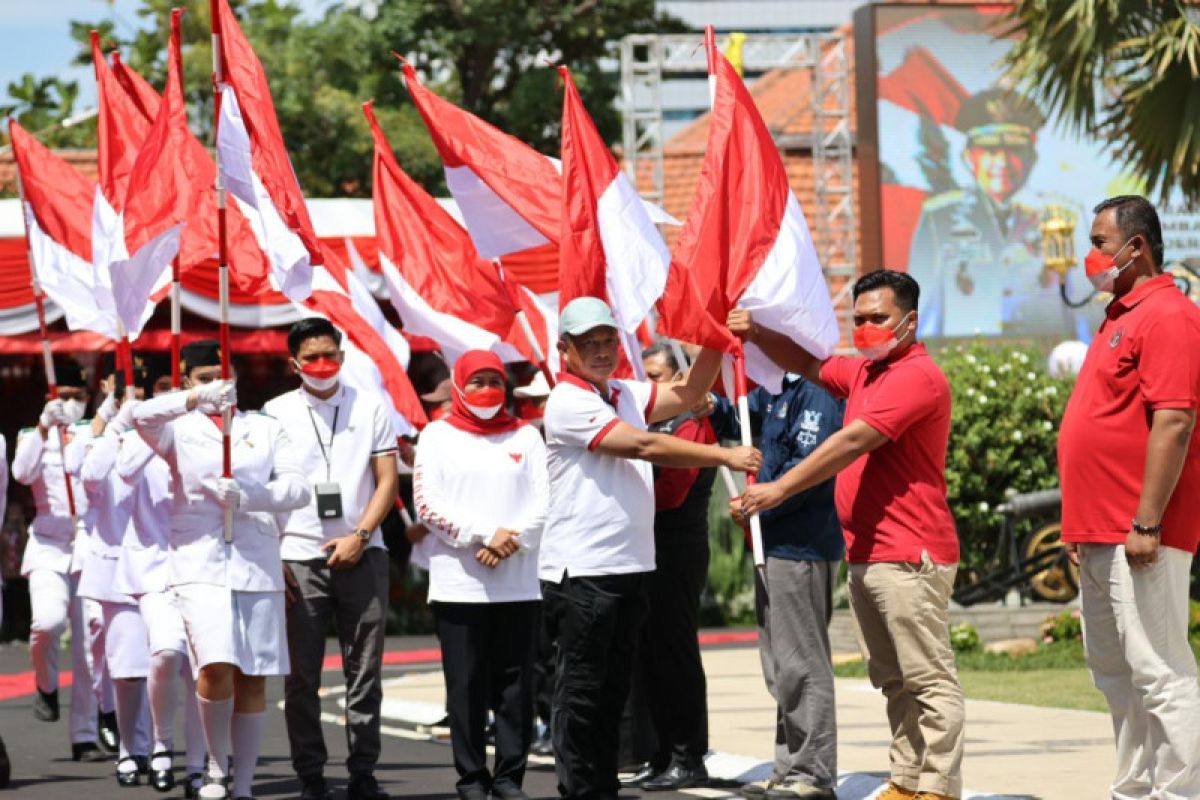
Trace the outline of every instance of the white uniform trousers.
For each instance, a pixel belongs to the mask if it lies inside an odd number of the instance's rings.
[[[28,574],[31,608],[30,652],[38,688],[44,691],[53,691],[59,688],[59,653],[62,636],[69,618],[71,626],[72,684],[70,706],[70,738],[72,743],[96,742],[98,737],[97,720],[98,698],[104,709],[111,710],[113,706],[112,684],[104,665],[104,643],[102,614],[98,604],[75,596],[78,575],[70,575],[46,569],[35,569]]]
[[[1188,642],[1188,607],[1191,554],[1171,547],[1160,548],[1157,562],[1149,568],[1130,569],[1123,545],[1084,544],[1080,546],[1082,615],[1087,662],[1097,688],[1105,695],[1111,710],[1117,753],[1117,773],[1110,791],[1113,800],[1153,797],[1157,800],[1193,800],[1200,797],[1200,690],[1195,659]]]

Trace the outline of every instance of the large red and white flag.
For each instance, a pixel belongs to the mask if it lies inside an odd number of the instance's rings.
[[[451,361],[471,349],[494,350],[512,360],[538,360],[521,331],[515,312],[524,310],[544,355],[554,341],[548,337],[544,317],[533,296],[521,287],[506,284],[495,264],[481,258],[466,231],[442,206],[402,170],[368,103],[363,106],[375,140],[373,190],[376,230],[380,261],[389,295],[407,331],[434,339]]]
[[[217,127],[216,147],[226,190],[235,198],[269,260],[272,275],[281,292],[296,302],[304,299],[311,290],[314,267],[322,265],[322,251],[289,158],[275,112],[264,69],[240,28],[227,0],[212,0],[212,29],[220,115]]]
[[[671,254],[631,182],[620,169],[585,108],[568,69],[558,68],[565,87],[561,139],[563,203],[559,244],[559,308],[580,296],[607,298],[619,325],[628,334],[634,334],[664,290]],[[629,353],[630,360],[640,362],[640,353]]]
[[[311,293],[302,303],[303,307],[328,319],[344,333],[343,349],[347,352],[343,369],[346,382],[359,390],[382,394],[393,410],[393,421],[399,435],[408,435],[424,427],[428,421],[419,398],[396,352],[369,320],[355,305],[348,282],[355,279],[340,265],[328,261],[314,269]]]
[[[93,209],[97,194],[97,185],[39,142],[14,120],[10,120],[9,131],[12,149],[22,187],[23,209],[34,270],[42,290],[64,313],[68,327],[74,330],[90,330],[113,339],[119,338],[119,328],[110,289],[99,282],[93,263]]]
[[[411,65],[404,63],[403,68],[406,85],[444,164],[447,185],[459,206],[467,229],[481,257],[491,259],[557,241],[561,205],[557,190],[558,171],[553,161],[526,144],[430,91],[422,85]]]
[[[821,359],[831,355],[839,339],[837,319],[804,214],[790,188],[784,166],[774,142],[741,78],[723,55],[716,53],[716,88],[705,158],[695,198],[672,257],[670,279],[660,305],[660,331],[677,339],[697,342],[696,309],[703,306],[709,323],[720,320],[735,306],[752,312],[756,322],[789,337]],[[745,346],[747,376],[772,391],[779,391],[784,372],[751,343]]]
[[[119,216],[127,256],[123,259],[111,258],[109,265],[117,311],[131,332],[135,331],[138,318],[151,296],[168,280],[171,263],[180,251],[184,227],[199,204],[207,163],[192,147],[182,84],[183,77],[180,44],[180,21],[183,11],[175,8],[171,16],[171,32],[168,44],[167,84],[155,118],[146,134],[128,178],[123,207]],[[113,86],[110,97],[119,93],[124,96],[124,90]]]
[[[186,157],[192,167],[193,191],[198,193],[183,232],[180,256],[181,274],[198,265],[214,262],[218,258],[219,240],[216,182],[217,178],[216,164],[207,148],[188,129]],[[269,263],[239,206],[235,201],[226,211],[226,255],[232,281],[244,292],[251,295],[262,294],[270,288],[268,277]],[[111,72],[117,87],[124,91],[124,97],[114,91],[101,95],[100,118],[104,119],[106,102],[124,116],[139,115],[144,119],[146,131],[158,114],[161,98],[145,79],[121,61],[114,51]],[[100,61],[97,67],[98,75],[102,74]],[[102,161],[101,174],[103,183],[104,168]]]

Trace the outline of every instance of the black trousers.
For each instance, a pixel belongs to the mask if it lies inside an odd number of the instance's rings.
[[[557,679],[554,696],[552,730],[559,792],[563,797],[584,800],[609,800],[616,797],[619,787],[617,776],[620,719],[630,687],[636,645],[645,613],[644,585],[648,573],[586,577],[566,576],[561,583],[542,582],[543,596],[558,638]]]
[[[541,609],[540,601],[496,603],[458,603],[436,602],[432,604],[441,645],[454,764],[460,778],[456,785],[460,794],[475,786],[489,792],[493,786],[522,786],[533,730],[533,663]],[[486,755],[486,728],[489,709],[495,716],[495,768],[489,773]]]
[[[658,751],[649,761],[660,769],[674,761],[690,768],[701,764],[708,749],[708,726],[705,676],[698,641],[698,623],[701,595],[706,583],[709,559],[708,538],[689,537],[679,538],[659,537],[656,546],[657,569],[647,577],[648,612],[638,647],[638,675],[649,716],[657,735]]]

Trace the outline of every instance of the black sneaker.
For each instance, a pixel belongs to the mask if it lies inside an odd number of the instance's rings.
[[[352,775],[347,786],[346,794],[347,800],[389,800],[389,794],[381,790],[375,777],[370,773],[363,773]]]
[[[94,763],[104,762],[109,760],[109,755],[105,752],[94,742],[84,742],[71,744],[72,752],[72,759],[77,762]]]
[[[110,753],[115,753],[119,752],[120,738],[116,718],[115,711],[98,713],[98,720],[99,744]]]
[[[60,717],[58,690],[47,693],[37,689],[33,699],[33,713],[35,718],[42,721],[50,722],[57,721]]]
[[[301,791],[299,800],[332,800],[332,794],[323,776],[319,775],[301,779]]]

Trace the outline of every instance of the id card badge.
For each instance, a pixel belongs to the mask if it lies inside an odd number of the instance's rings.
[[[322,520],[342,518],[343,512],[340,485],[335,482],[314,483],[314,491],[316,498],[318,518]]]

